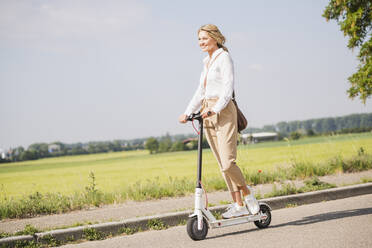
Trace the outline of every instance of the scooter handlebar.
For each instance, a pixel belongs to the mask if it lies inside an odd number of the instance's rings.
[[[191,115],[187,116],[186,120],[189,121],[194,121],[192,120],[196,119],[200,121],[202,118],[202,116],[200,112],[196,113],[192,113]]]

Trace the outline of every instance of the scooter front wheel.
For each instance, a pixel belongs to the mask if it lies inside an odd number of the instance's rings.
[[[203,222],[202,230],[198,230],[198,223],[197,216],[192,216],[194,217],[189,218],[187,222],[187,232],[190,238],[196,241],[205,239],[206,236],[208,232],[208,225],[204,217],[202,224]]]
[[[261,204],[263,205],[260,204],[260,214],[262,214],[266,216],[266,218],[262,220],[256,221],[254,223],[257,227],[261,229],[261,228],[265,228],[269,226],[271,222],[271,211],[269,207],[265,205]]]

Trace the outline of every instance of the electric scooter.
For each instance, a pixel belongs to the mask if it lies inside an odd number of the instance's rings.
[[[202,149],[203,127],[203,120],[201,115],[199,111],[199,113],[193,114],[187,117],[187,121],[191,121],[196,120],[199,122],[198,153],[197,182],[195,192],[195,202],[194,213],[190,215],[187,224],[187,232],[191,239],[196,240],[203,240],[207,235],[209,228],[221,228],[223,227],[252,222],[259,228],[265,228],[269,226],[271,222],[271,209],[269,205],[263,202],[259,202],[260,210],[258,214],[228,219],[216,219],[202,200],[203,192],[201,180],[202,168]]]

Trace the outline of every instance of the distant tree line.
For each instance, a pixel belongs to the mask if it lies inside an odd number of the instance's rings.
[[[85,154],[102,153],[109,152],[126,151],[133,150],[144,149],[144,144],[146,138],[140,139],[107,141],[82,143],[66,144],[61,142],[45,143],[36,143],[32,144],[26,149],[21,146],[14,148],[9,149],[5,154],[6,155],[5,159],[0,157],[0,162],[11,162],[31,160],[42,158],[62,156],[69,155],[78,155]]]
[[[149,150],[151,154],[167,152],[183,151],[192,150],[196,150],[198,147],[198,139],[194,137],[196,135],[184,136],[183,139],[180,139],[180,136],[176,138],[173,137],[168,134],[157,139],[153,137],[148,138],[145,143],[145,149]],[[204,137],[202,143],[202,148],[208,148],[209,146],[207,141]]]
[[[322,118],[305,120],[306,121],[300,121],[280,122],[275,125],[266,125],[262,128],[247,128],[243,133],[266,132],[278,132],[283,137],[288,137],[291,133],[296,132],[309,135],[332,133],[332,132],[343,133],[370,131],[372,127],[372,113],[368,113],[366,114],[353,114],[345,116],[339,117]]]
[[[21,146],[10,149],[5,159],[0,157],[0,162],[10,162],[32,160],[41,158],[61,156],[111,152],[148,149],[151,154],[157,153],[192,150],[197,149],[198,144],[197,139],[195,134],[186,134],[171,135],[168,133],[163,136],[159,137],[142,138],[129,140],[120,140],[82,143],[66,144],[61,142],[45,143],[37,143],[31,144],[26,150]],[[320,135],[331,133],[342,133],[365,132],[372,130],[372,113],[366,114],[353,114],[341,117],[311,119],[303,121],[280,122],[274,125],[266,125],[261,128],[248,127],[243,133],[267,132],[275,132],[279,133],[279,139],[285,137],[293,139],[297,139],[305,135],[307,136]],[[207,141],[203,138],[203,149],[208,147]]]

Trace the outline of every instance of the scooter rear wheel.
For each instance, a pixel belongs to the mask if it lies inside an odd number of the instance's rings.
[[[206,236],[208,232],[208,225],[204,217],[202,224],[203,222],[202,230],[198,230],[198,225],[197,216],[192,216],[194,217],[189,218],[187,222],[187,232],[190,238],[196,241],[205,239]]]
[[[269,207],[265,205],[260,205],[260,212],[261,214],[265,214],[267,217],[267,218],[263,220],[255,221],[254,223],[257,227],[261,229],[261,228],[265,228],[269,226],[271,222],[271,211]]]

